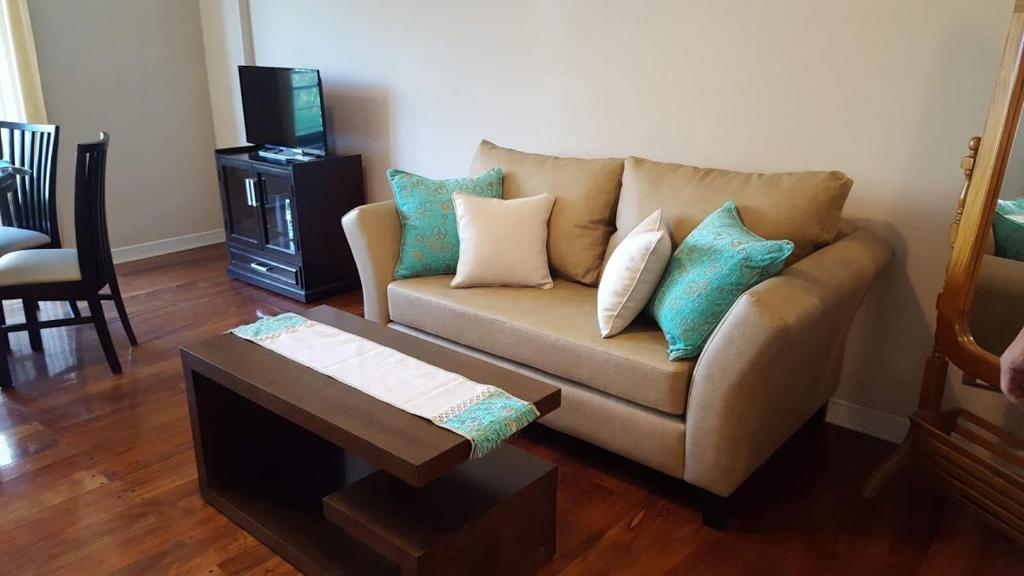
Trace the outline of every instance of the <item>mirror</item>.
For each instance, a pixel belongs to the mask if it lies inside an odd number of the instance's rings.
[[[1017,214],[1017,205],[1024,211],[1024,136],[1019,122],[1024,94],[1024,0],[1016,0],[995,87],[981,138],[972,138],[962,165],[965,182],[950,234],[953,245],[943,286],[936,303],[935,345],[925,364],[919,407],[911,417],[911,431],[891,458],[877,470],[865,487],[864,495],[872,495],[903,459],[912,458],[937,486],[969,503],[994,524],[1020,543],[1024,543],[1024,507],[1016,505],[1024,501],[1024,439],[966,408],[942,406],[950,363],[964,372],[966,383],[999,392],[999,357],[1024,324],[1024,215]]]
[[[988,227],[980,258],[973,297],[969,307],[969,324],[971,333],[980,348],[996,356],[1000,356],[1024,326],[1024,126],[1018,122],[1013,141],[1009,143],[1009,151],[1002,180],[991,216],[992,225]],[[964,382],[971,385],[977,381],[968,375]],[[990,385],[998,385],[998,382],[985,382]]]
[[[1024,248],[1018,248],[1012,236],[1024,232],[1024,214],[1024,181],[1024,128],[1019,123],[1024,92],[1024,0],[1015,4],[994,91],[982,136],[971,140],[968,154],[962,162],[965,183],[951,231],[952,250],[942,291],[938,297],[933,371],[926,374],[920,408],[933,412],[941,411],[946,361],[951,362],[965,373],[965,382],[994,390],[999,390],[999,357],[1024,324]]]
[[[895,453],[872,476],[862,492],[870,498],[901,463],[912,458],[936,486],[968,502],[986,518],[1017,541],[1024,544],[1024,476],[1024,439],[966,408],[942,406],[951,363],[964,372],[966,383],[999,392],[999,357],[1024,325],[1024,130],[1019,124],[1024,96],[1024,0],[1015,1],[995,87],[982,136],[971,139],[961,166],[966,178],[949,236],[953,244],[943,286],[936,303],[936,326],[934,347],[925,364],[919,407],[911,417],[911,430]]]

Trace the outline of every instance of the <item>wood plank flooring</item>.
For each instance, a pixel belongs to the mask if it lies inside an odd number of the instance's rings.
[[[13,336],[11,364],[17,389],[0,394],[0,576],[26,575],[295,574],[291,567],[199,499],[178,349],[181,344],[215,334],[264,313],[301,309],[302,305],[225,277],[226,250],[220,245],[123,265],[120,280],[141,346],[129,348],[111,307],[108,313],[125,374],[110,375],[91,327],[44,330],[45,353],[31,353],[24,333]],[[545,575],[766,574],[1020,574],[1024,551],[966,511],[912,482],[909,474],[896,479],[878,500],[865,503],[857,495],[862,482],[893,446],[831,425],[803,429],[736,494],[731,529],[721,533],[702,527],[693,494],[681,483],[541,426],[531,427],[514,443],[560,465],[558,555],[540,571]],[[326,302],[359,314],[361,295],[354,292]],[[46,303],[44,318],[66,312],[60,305]],[[8,303],[8,319],[20,318],[20,305]]]

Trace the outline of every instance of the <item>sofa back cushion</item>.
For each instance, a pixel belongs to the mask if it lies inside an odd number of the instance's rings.
[[[526,153],[498,146],[485,140],[480,143],[470,171],[472,177],[499,166],[504,173],[503,196],[506,200],[549,193],[556,197],[550,218],[548,232],[548,251],[549,263],[556,276],[593,286],[597,284],[609,237],[613,231],[616,206],[620,188],[623,169],[623,159],[588,159],[568,158]],[[626,232],[640,222],[640,217]]]
[[[817,249],[834,241],[837,236],[843,208],[853,183],[843,172],[824,171],[762,174],[696,167],[631,157],[626,159],[616,218],[617,232],[611,237],[607,252],[608,256],[625,235],[656,209],[660,209],[671,231],[673,244],[678,245],[709,215],[728,201],[733,201],[741,214],[745,225],[754,233],[768,240],[791,240],[795,247],[786,265],[794,263]]]

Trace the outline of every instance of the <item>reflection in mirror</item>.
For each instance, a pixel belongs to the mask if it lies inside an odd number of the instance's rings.
[[[984,247],[973,300],[970,310],[970,327],[976,342],[984,349],[997,356],[1001,355],[1024,326],[1024,128],[1019,124],[1008,159],[991,229]],[[998,385],[998,381],[989,384]]]

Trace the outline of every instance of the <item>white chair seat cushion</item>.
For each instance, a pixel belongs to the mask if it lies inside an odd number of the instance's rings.
[[[77,253],[77,249],[38,249],[14,252],[0,256],[0,286],[9,286],[50,283],[71,282],[81,280]]]
[[[0,256],[12,252],[46,245],[50,243],[50,238],[46,235],[37,231],[5,226],[0,226]]]

